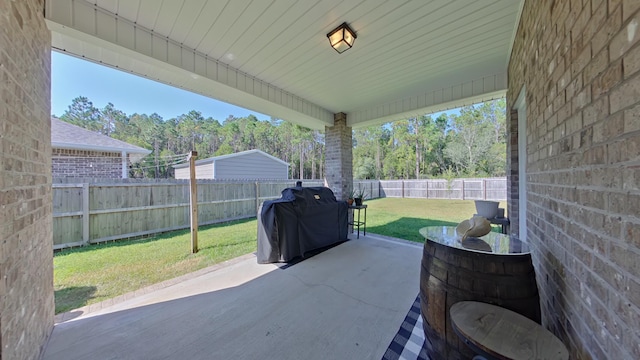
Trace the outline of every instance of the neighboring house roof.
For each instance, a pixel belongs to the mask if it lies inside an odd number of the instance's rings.
[[[290,164],[278,158],[268,154],[262,151],[257,149],[252,149],[254,150],[249,150],[236,153],[218,156],[208,158],[204,159],[198,160],[194,163],[197,165],[212,163],[216,161],[250,154],[254,153],[258,153],[264,156],[281,163],[287,166]],[[188,164],[182,164],[178,165],[175,165],[174,168],[181,168],[188,167]]]
[[[51,140],[53,148],[94,151],[115,152],[120,152],[125,151],[129,154],[141,154],[141,156],[133,156],[137,158],[141,158],[152,151],[88,130],[63,121],[52,116],[51,121]]]

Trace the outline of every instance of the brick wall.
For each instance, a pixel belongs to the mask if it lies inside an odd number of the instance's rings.
[[[325,179],[329,188],[331,188],[338,200],[346,200],[346,196],[353,187],[352,164],[352,148],[353,144],[352,139],[352,128],[347,126],[346,114],[342,113],[335,114],[333,127],[325,127]]]
[[[522,88],[526,88],[527,170],[527,237],[532,247],[541,298],[543,323],[562,339],[575,359],[640,359],[640,210],[640,0],[526,0],[509,65],[509,90],[507,98],[511,109]],[[517,144],[511,146],[509,160],[512,188],[517,190],[517,150]],[[511,134],[517,133],[517,114],[508,126]]]
[[[53,177],[60,178],[122,178],[122,158],[121,153],[113,152],[103,152],[79,150],[59,149],[52,149],[52,167]]]
[[[518,184],[519,178],[518,172],[519,168],[518,153],[518,114],[517,110],[511,110],[510,116],[507,120],[507,127],[509,130],[509,134],[506,153],[507,155],[507,162],[509,165],[507,177],[507,200],[508,216],[511,219],[509,229],[511,236],[519,237],[520,228],[519,221],[513,221],[519,218],[519,188]]]
[[[0,0],[0,276],[0,359],[37,359],[52,329],[54,312],[53,268],[52,251],[50,112],[50,35],[43,18],[44,0],[28,0],[18,1]]]

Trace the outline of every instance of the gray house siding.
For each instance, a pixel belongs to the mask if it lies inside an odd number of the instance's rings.
[[[196,161],[196,178],[203,179],[231,180],[242,179],[288,179],[288,164],[263,152],[256,150],[250,150],[239,153],[220,156]],[[188,165],[181,165],[175,167],[175,179],[189,179],[189,170]]]
[[[213,162],[209,163],[201,164],[196,164],[196,179],[213,179]],[[188,165],[187,167],[175,168],[175,179],[189,179],[190,175],[190,171]]]
[[[212,179],[214,175],[214,164],[212,163],[207,163],[205,164],[201,164],[196,166],[196,178],[199,179]],[[186,168],[187,170],[187,179],[189,175],[188,172],[188,168]]]
[[[177,179],[189,179],[190,177],[190,172],[189,167],[185,167],[181,168],[176,167],[174,177]],[[196,175],[197,173],[197,167],[196,169]]]
[[[280,162],[258,153],[245,154],[246,155],[222,159],[215,161],[215,178],[224,180],[229,179],[286,179],[288,176],[288,166]]]

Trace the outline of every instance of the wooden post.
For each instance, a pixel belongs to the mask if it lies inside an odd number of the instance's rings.
[[[426,183],[426,196],[425,196],[428,200],[429,196],[429,181],[427,178]]]
[[[487,199],[487,190],[486,179],[483,179],[482,181],[483,197],[482,199],[485,200]]]
[[[83,211],[82,220],[82,237],[83,245],[88,245],[90,240],[90,233],[89,229],[90,223],[89,212],[90,208],[89,189],[89,183],[82,183],[82,213]]]
[[[255,183],[256,201],[256,216],[258,216],[258,214],[260,206],[260,196],[259,187],[259,183],[257,180]]]
[[[461,187],[462,191],[462,200],[465,200],[465,183],[464,179],[460,182],[462,183]]]
[[[194,254],[198,252],[198,241],[197,237],[198,227],[198,220],[197,197],[197,187],[196,178],[195,159],[197,156],[197,151],[191,151],[189,155],[190,181],[190,211],[191,245],[191,253]]]

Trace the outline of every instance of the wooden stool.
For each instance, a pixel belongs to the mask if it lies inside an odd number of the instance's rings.
[[[519,314],[504,308],[484,303],[472,301],[462,301],[453,305],[450,310],[451,324],[455,332],[470,348],[489,359],[553,359],[564,360],[568,359],[568,351],[562,342],[550,332],[535,322]]]

